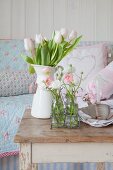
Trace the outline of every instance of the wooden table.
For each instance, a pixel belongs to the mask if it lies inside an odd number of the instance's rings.
[[[113,162],[113,126],[109,126],[104,128],[95,128],[90,126],[83,123],[81,123],[81,127],[78,129],[54,129],[50,130],[50,119],[37,119],[31,116],[30,114],[30,110],[26,110],[25,112],[19,128],[14,140],[15,142],[20,144],[20,170],[36,170],[36,163],[41,163],[64,162],[97,162],[97,169],[100,170],[104,170],[104,162]]]

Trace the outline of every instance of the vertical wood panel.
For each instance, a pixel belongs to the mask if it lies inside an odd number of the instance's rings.
[[[67,5],[66,0],[56,0],[58,1],[54,0],[54,30],[58,30],[63,27],[66,27],[66,19],[67,21],[66,16],[67,16],[66,13],[67,12],[66,7],[66,3]]]
[[[109,21],[110,13],[109,14],[110,8],[110,0],[103,0],[105,1],[101,0],[96,0],[96,39],[99,40],[109,40],[109,34],[110,22],[112,21]]]
[[[81,21],[80,16],[80,7],[81,1],[79,0],[73,1],[75,0],[67,0],[67,26],[70,31],[73,29],[77,31],[78,32],[79,31],[80,32],[79,26],[80,24],[80,19]]]
[[[11,35],[11,0],[0,0],[0,39],[8,39],[12,37],[10,37]]]
[[[81,1],[81,4],[78,6],[80,6],[79,11],[79,30],[84,37],[84,40],[95,40],[95,23],[96,25],[95,20],[95,0],[81,0],[79,2]]]
[[[111,0],[110,3],[110,41],[113,41],[113,0]]]
[[[84,34],[84,39],[82,40],[104,40],[113,41],[113,0],[0,0],[0,38],[15,38],[34,37],[36,33],[40,33],[41,32],[46,36],[50,37],[54,29],[60,29],[61,27],[65,27],[69,29],[69,30],[74,29],[80,34]]]
[[[40,0],[40,32],[46,36],[50,37],[53,31],[53,0]]]
[[[39,8],[39,0],[27,0],[26,3],[26,36],[28,37],[32,37],[33,39],[36,33],[38,34],[39,32],[39,22],[40,24],[39,19],[39,11],[40,13]]]
[[[26,18],[25,11],[25,0],[12,0],[12,24],[11,22],[12,26],[12,31],[11,29],[12,35],[11,34],[13,40],[15,38],[20,38],[20,39],[25,37],[25,16]]]

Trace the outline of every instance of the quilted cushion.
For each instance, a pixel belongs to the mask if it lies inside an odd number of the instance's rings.
[[[8,71],[5,70],[0,72],[0,96],[9,96],[16,95],[25,94],[32,93],[29,89],[31,84],[36,81],[35,80],[36,75],[31,75],[27,72],[29,71],[12,71],[10,70]]]
[[[25,54],[24,45],[23,40],[0,40],[0,71],[4,70],[8,70],[9,69],[14,71],[21,70],[27,70],[27,63],[24,62],[21,56],[21,54]]]
[[[31,94],[27,94],[23,95],[16,96],[4,97],[0,97],[0,156],[1,158],[1,154],[8,152],[18,151],[19,149],[19,148],[18,144],[14,143],[14,137],[16,133],[20,123],[21,119],[26,108],[31,108],[32,100],[33,95]],[[0,165],[0,170],[1,170],[1,166]]]
[[[113,93],[113,61],[109,64],[96,75],[93,79],[88,85],[88,89],[90,90],[90,93],[93,93],[93,89],[94,90],[97,92],[98,89],[98,93],[97,93],[99,98],[102,99],[108,99]],[[93,84],[93,88],[91,90],[91,84]]]
[[[69,64],[72,64],[75,68],[76,69],[75,74],[77,75],[76,79],[79,75],[80,77],[81,72],[83,72],[83,79],[81,87],[84,89],[85,89],[88,83],[100,70],[104,68],[107,63],[108,52],[106,46],[103,44],[99,44],[97,45],[87,46],[79,47],[74,50],[58,64],[61,65],[65,67]]]

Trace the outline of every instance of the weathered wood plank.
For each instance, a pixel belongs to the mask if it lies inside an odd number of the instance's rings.
[[[31,144],[29,144],[31,143],[27,144],[24,143],[20,145],[20,152],[19,159],[20,165],[19,163],[20,167],[19,166],[20,170],[38,170],[35,168],[37,168],[36,164],[32,164],[31,151]]]
[[[20,143],[32,142],[35,143],[68,143],[87,142],[95,142],[93,143],[109,142],[109,143],[113,142],[113,125],[108,126],[103,128],[95,128],[90,126],[83,123],[82,122],[80,128],[76,129],[61,129],[57,128],[51,129],[51,120],[49,119],[37,119],[30,116],[30,110],[27,110],[26,114],[22,120],[20,126],[20,127],[15,137],[15,142]]]
[[[105,163],[99,162],[101,163],[97,163],[97,170],[105,170]]]
[[[34,163],[38,162],[39,163],[44,162],[42,163],[57,162],[107,162],[113,162],[113,144],[111,143],[70,143],[72,144],[66,143],[46,143],[48,144],[34,143],[32,149],[32,162]],[[102,164],[98,164],[98,167],[104,167],[104,164],[100,165]]]

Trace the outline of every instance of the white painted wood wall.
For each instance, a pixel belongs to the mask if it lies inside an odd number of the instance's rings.
[[[45,34],[45,36],[49,37],[54,29],[60,29],[61,27],[65,27],[69,29],[69,30],[73,29],[77,30],[78,33],[84,35],[84,40],[105,40],[112,41],[113,39],[113,0],[0,0],[0,39],[22,39],[25,37],[34,37],[36,33],[40,33],[41,32]]]

